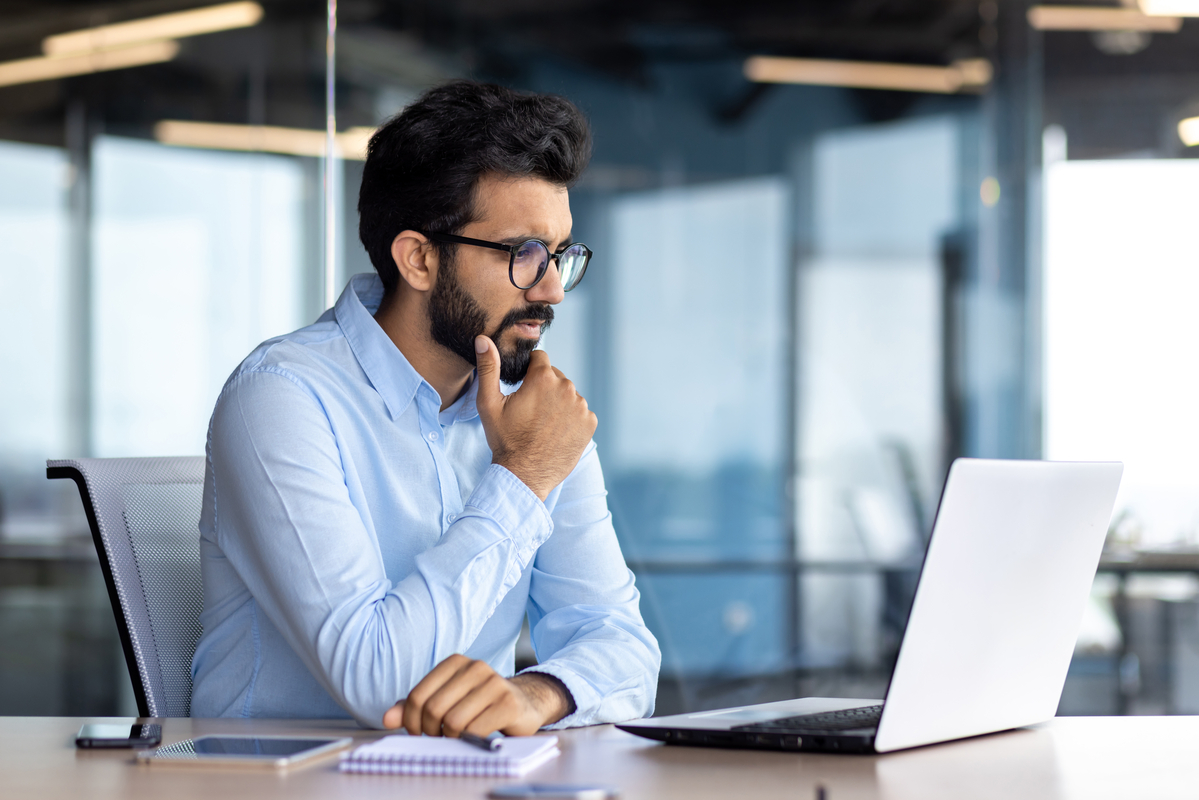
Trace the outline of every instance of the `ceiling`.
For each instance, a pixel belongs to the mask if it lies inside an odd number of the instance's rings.
[[[1024,0],[592,0],[339,0],[339,115],[349,124],[373,124],[380,87],[423,87],[457,75],[485,76],[518,83],[534,56],[630,86],[651,88],[662,65],[736,64],[750,53],[937,64],[975,56],[994,57],[998,31],[1024,33]],[[153,120],[173,117],[323,127],[325,3],[320,0],[262,0],[266,20],[253,28],[185,39],[179,56],[168,64],[0,89],[0,138],[61,143],[66,105],[82,101],[107,128],[137,133]],[[1074,103],[1074,118],[1119,105],[1121,91],[1131,103],[1151,96],[1144,86],[1158,75],[1169,74],[1170,103],[1182,103],[1199,84],[1199,21],[1191,21],[1177,34],[1159,35],[1145,51],[1125,56],[1104,55],[1087,34],[1052,34],[1045,37],[1046,98],[1062,107]],[[194,7],[203,0],[0,0],[0,61],[37,55],[45,35]],[[734,99],[727,116],[734,121],[752,105],[755,95],[748,83],[741,100]],[[1116,112],[1113,125],[1128,117]]]
[[[366,116],[370,91],[377,86],[425,86],[458,74],[486,75],[518,81],[531,53],[633,85],[651,85],[654,65],[736,60],[753,53],[813,56],[941,64],[980,52],[980,6],[973,0],[849,0],[840,3],[805,0],[377,0],[339,0],[339,94],[353,117],[356,104]],[[87,97],[109,125],[137,125],[140,119],[174,114],[197,118],[245,120],[256,81],[270,85],[261,115],[274,124],[319,125],[323,93],[323,36],[325,4],[311,0],[260,0],[267,10],[264,22],[254,28],[187,39],[177,60],[165,65],[0,89],[0,136],[39,139],[60,137],[64,107],[71,97]],[[54,33],[196,7],[196,0],[131,0],[124,2],[81,0],[0,0],[0,61],[38,55],[43,37]]]
[[[627,72],[630,62],[650,58],[706,58],[736,52],[768,52],[939,62],[952,53],[979,49],[979,3],[975,0],[736,0],[407,0],[339,0],[341,24],[372,24],[392,30],[414,32],[433,41],[486,50],[512,44],[530,45],[614,73]],[[201,5],[193,0],[129,0],[125,2],[95,2],[91,0],[0,0],[0,50],[35,50],[42,37],[51,33]],[[270,20],[306,18],[320,21],[325,3],[307,0],[263,0]]]

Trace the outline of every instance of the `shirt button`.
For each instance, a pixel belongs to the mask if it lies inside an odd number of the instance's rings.
[[[457,518],[457,513],[449,513],[446,517],[447,524],[453,523]]]
[[[438,440],[438,434],[435,432],[429,432],[427,435],[428,440],[432,442]]]

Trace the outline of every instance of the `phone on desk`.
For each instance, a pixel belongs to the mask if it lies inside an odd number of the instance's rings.
[[[619,797],[619,790],[610,786],[591,784],[506,784],[494,787],[488,792],[488,797],[494,800],[538,799],[543,800],[610,800]]]
[[[87,723],[80,728],[75,741],[77,748],[143,748],[156,747],[161,743],[162,731],[161,726],[157,724],[125,723]]]

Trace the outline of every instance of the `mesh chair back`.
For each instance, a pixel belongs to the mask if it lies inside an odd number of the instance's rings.
[[[189,717],[191,694],[191,662],[201,630],[199,619],[203,604],[198,531],[204,472],[204,457],[86,459],[47,461],[48,478],[71,478],[78,484],[106,581],[141,716],[154,717]]]

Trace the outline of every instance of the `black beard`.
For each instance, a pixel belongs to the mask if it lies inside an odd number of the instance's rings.
[[[430,297],[428,312],[432,339],[470,364],[478,364],[474,343],[476,336],[485,334],[486,316],[483,310],[457,281],[455,268],[449,263],[444,263]],[[506,353],[501,349],[500,379],[505,383],[514,384],[524,380],[532,354],[538,342],[519,337],[512,351]],[[524,320],[542,320],[542,333],[548,328],[554,317],[553,307],[545,304],[531,304],[511,311],[488,336],[500,348],[499,337],[508,328]]]

